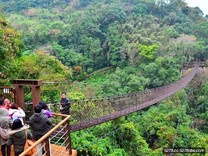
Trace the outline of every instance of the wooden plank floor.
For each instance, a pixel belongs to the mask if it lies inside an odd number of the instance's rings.
[[[77,151],[76,150],[72,150],[72,155],[69,155],[69,153],[64,146],[60,146],[53,144],[51,144],[51,150],[52,156],[60,156],[58,155],[63,156],[68,156],[66,155],[71,156],[77,156]],[[14,150],[12,145],[11,150],[11,156],[14,156]]]
[[[52,154],[54,156],[60,156],[58,155],[63,156],[68,156],[66,155],[71,156],[77,156],[77,151],[76,150],[72,150],[72,155],[69,155],[69,151],[66,151],[66,148],[64,146],[60,146],[53,144],[51,144],[51,148]]]

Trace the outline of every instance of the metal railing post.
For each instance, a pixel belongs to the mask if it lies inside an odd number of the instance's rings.
[[[70,130],[70,124],[68,121],[66,127],[67,131],[66,135],[65,138],[66,136],[66,141],[68,145],[67,148],[69,151],[70,156],[72,153],[72,148],[71,143],[72,145],[71,141]]]
[[[50,145],[50,141],[49,137],[45,139],[45,146],[46,152],[46,156],[51,156],[51,150]]]

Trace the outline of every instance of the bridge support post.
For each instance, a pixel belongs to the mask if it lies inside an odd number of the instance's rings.
[[[13,80],[13,83],[15,87],[15,101],[24,111],[25,107],[24,100],[24,95],[23,86],[30,86],[32,90],[32,95],[33,107],[39,103],[41,99],[40,96],[40,86],[42,85],[42,81],[40,80],[34,80],[16,79],[18,80]]]
[[[32,96],[33,106],[37,105],[40,101],[41,100],[40,93],[40,86],[31,86],[32,92]]]
[[[24,95],[23,86],[21,85],[15,85],[15,95],[14,99],[15,97],[15,101],[24,111],[24,106],[25,108],[24,103]]]

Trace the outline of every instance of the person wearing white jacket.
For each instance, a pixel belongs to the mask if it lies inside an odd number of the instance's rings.
[[[17,104],[13,103],[11,106],[11,108],[9,110],[9,116],[11,120],[12,123],[15,119],[20,119],[22,123],[22,125],[24,125],[24,121],[23,118],[25,117],[25,113]]]

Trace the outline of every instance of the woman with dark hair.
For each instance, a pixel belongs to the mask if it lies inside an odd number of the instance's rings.
[[[5,109],[9,110],[11,106],[11,103],[9,99],[8,98],[4,98],[2,102],[4,103],[2,104],[4,108],[7,108]]]
[[[41,105],[42,109],[42,113],[49,118],[53,117],[52,116],[52,113],[48,107],[47,103],[42,101],[38,103],[40,104],[38,105]]]
[[[23,127],[23,125],[20,119],[15,119],[13,123],[14,123],[12,126],[12,130],[16,130]]]
[[[13,122],[12,127],[12,131],[10,131],[10,137],[8,141],[8,145],[12,145],[13,143],[14,147],[14,150],[15,156],[19,156],[24,150],[24,148],[26,141],[26,133],[27,135],[28,133],[28,138],[32,139],[32,135],[31,133],[28,129],[29,127],[28,125],[24,125],[23,127],[22,122],[20,119],[15,119]],[[27,133],[26,132],[27,130]]]

